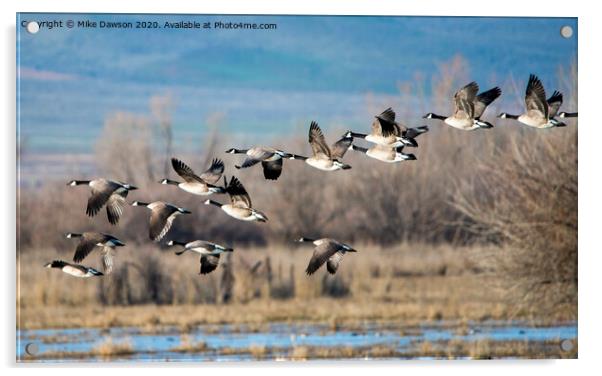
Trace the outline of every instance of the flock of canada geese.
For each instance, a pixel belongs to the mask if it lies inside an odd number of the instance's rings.
[[[370,134],[348,131],[330,147],[326,141],[323,133],[317,123],[312,121],[309,128],[309,141],[313,156],[307,157],[268,147],[253,147],[249,149],[230,148],[226,153],[246,155],[244,161],[235,168],[247,168],[261,163],[265,179],[276,180],[281,175],[284,159],[301,160],[310,166],[323,171],[347,170],[352,167],[342,161],[347,150],[355,150],[382,162],[393,163],[416,159],[415,155],[403,153],[404,147],[417,147],[416,137],[428,131],[428,126],[408,128],[396,122],[394,111],[390,107],[373,119]],[[226,214],[238,220],[268,222],[268,217],[264,213],[254,208],[249,195],[241,182],[234,175],[229,181],[224,177],[224,186],[218,185],[224,172],[224,162],[215,158],[208,169],[199,175],[181,160],[171,158],[172,167],[183,181],[164,179],[159,183],[173,185],[191,194],[205,196],[216,194],[228,194],[230,203],[222,203],[208,198],[203,204],[217,206]],[[85,232],[81,234],[68,233],[66,238],[77,238],[79,242],[76,247],[72,263],[60,260],[52,261],[44,266],[50,268],[57,268],[70,275],[83,278],[108,274],[112,272],[115,249],[126,245],[114,236],[95,232]],[[481,119],[487,107],[502,94],[498,86],[480,94],[477,82],[471,82],[455,93],[453,100],[455,109],[453,115],[445,116],[429,113],[422,118],[441,120],[448,125],[465,131],[492,128],[492,124]],[[513,119],[528,126],[542,129],[566,125],[555,117],[564,118],[577,117],[577,113],[558,112],[563,100],[562,94],[556,91],[547,99],[542,82],[534,75],[530,75],[525,94],[525,114],[513,115],[503,112],[497,118]],[[86,210],[88,217],[96,216],[105,205],[109,223],[117,225],[125,207],[128,193],[138,188],[130,184],[100,178],[92,180],[71,180],[69,186],[88,185],[91,189]],[[307,275],[311,275],[325,263],[328,273],[336,273],[344,253],[357,251],[351,246],[330,238],[313,239],[302,237],[296,241],[313,243],[315,248],[306,270]],[[144,207],[150,211],[149,236],[152,241],[159,242],[166,236],[177,216],[192,212],[173,204],[160,201],[148,202],[134,201],[130,205]],[[205,240],[183,241],[169,240],[166,245],[178,247],[177,256],[187,252],[200,253],[200,273],[205,275],[218,267],[220,255],[234,250]],[[95,249],[100,253],[103,272],[80,264]],[[374,144],[371,148],[363,148],[353,144],[354,138],[360,138]]]

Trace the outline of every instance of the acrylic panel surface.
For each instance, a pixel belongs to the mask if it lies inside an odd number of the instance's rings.
[[[17,354],[18,361],[178,361],[306,359],[577,358],[577,19],[440,17],[50,14],[21,13],[17,15],[17,143],[18,147]],[[328,254],[316,271],[312,266],[314,250]],[[313,245],[295,240],[336,239]],[[213,243],[202,247],[188,244],[196,239]],[[161,200],[174,207],[150,204]]]

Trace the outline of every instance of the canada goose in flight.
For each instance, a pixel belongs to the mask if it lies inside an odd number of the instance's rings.
[[[554,127],[561,127],[567,125],[553,118],[557,113],[562,103],[563,97],[560,92],[555,91],[551,97],[546,99],[545,89],[539,78],[531,73],[525,93],[525,99],[526,113],[519,115],[513,115],[503,112],[497,117],[502,118],[514,119],[526,125],[540,129]]]
[[[316,240],[302,237],[296,241],[299,242],[311,242],[316,246],[313,254],[307,267],[306,272],[309,276],[317,270],[326,262],[327,264],[327,271],[331,274],[335,274],[342,259],[343,255],[347,252],[358,252],[350,246],[329,238],[324,238]]]
[[[247,156],[241,166],[235,165],[237,169],[250,167],[260,162],[261,162],[265,179],[272,180],[277,180],[281,174],[283,166],[283,158],[293,159],[293,155],[280,150],[268,147],[254,147],[249,149],[240,149],[232,148],[226,151],[226,153],[235,154],[246,154]]]
[[[357,133],[349,130],[345,135],[347,137],[362,138],[369,142],[384,146],[396,147],[401,146],[418,146],[415,138],[421,134],[425,133],[429,130],[427,126],[408,128],[396,122],[395,119],[396,113],[390,108],[386,108],[381,114],[377,115],[372,123],[371,133],[367,134]]]
[[[170,229],[176,216],[183,214],[191,214],[189,210],[167,203],[160,201],[149,203],[134,201],[131,206],[144,206],[151,210],[151,214],[149,222],[149,235],[150,239],[156,242],[160,241]]]
[[[95,276],[103,276],[103,273],[93,268],[81,265],[68,263],[68,262],[60,260],[55,260],[51,262],[44,265],[44,267],[49,268],[54,268],[61,269],[65,273],[76,277],[83,278],[87,278]]]
[[[170,240],[167,244],[169,246],[174,246],[176,245],[185,247],[182,250],[174,252],[179,256],[188,251],[199,253],[201,255],[200,262],[200,274],[208,274],[217,268],[219,262],[220,254],[226,252],[233,252],[233,248],[227,248],[217,244],[202,240],[198,240],[187,243]]]
[[[102,247],[101,254],[101,259],[103,267],[103,271],[107,274],[110,274],[113,268],[113,259],[115,247],[126,246],[123,242],[111,235],[94,232],[85,232],[80,234],[76,233],[70,233],[66,234],[66,238],[78,238],[80,239],[73,257],[73,262],[80,263],[90,253],[97,247]]]
[[[572,113],[564,112],[560,112],[558,116],[558,117],[563,118],[571,118],[578,117],[578,113],[576,112]]]
[[[354,138],[345,136],[343,137],[330,147],[326,143],[324,136],[320,128],[316,122],[312,120],[309,131],[309,142],[311,146],[313,154],[312,157],[306,157],[298,155],[293,155],[291,159],[296,159],[303,160],[309,165],[315,168],[325,171],[333,171],[341,169],[351,169],[350,165],[345,164],[340,161],[348,149]]]
[[[226,188],[226,192],[230,196],[231,202],[230,204],[222,204],[213,200],[209,199],[204,202],[207,205],[214,205],[219,207],[227,214],[237,219],[245,221],[253,221],[266,222],[268,219],[265,214],[252,208],[251,200],[249,195],[242,184],[237,178],[233,176],[230,181],[230,183],[226,183],[226,178],[224,177]]]
[[[404,146],[395,147],[395,148],[379,145],[374,146],[369,149],[357,146],[352,144],[350,147],[350,149],[361,152],[372,158],[385,162],[390,163],[394,163],[403,161],[408,160],[416,160],[415,154],[406,154],[402,152]]]
[[[175,158],[171,159],[172,166],[175,171],[185,182],[180,182],[168,179],[163,179],[159,182],[162,184],[168,184],[175,185],[187,192],[197,195],[209,195],[213,193],[225,193],[224,188],[214,185],[219,181],[224,170],[224,163],[219,159],[214,159],[210,167],[199,176],[187,165],[183,162]]]
[[[118,223],[120,217],[123,213],[123,209],[125,205],[125,200],[130,190],[134,190],[139,189],[132,185],[100,178],[93,180],[73,180],[68,183],[69,186],[88,185],[92,188],[91,195],[87,203],[86,214],[91,217],[96,215],[101,208],[106,204],[106,209],[109,222],[114,225]]]
[[[487,107],[502,94],[501,89],[496,87],[477,95],[479,88],[478,84],[473,81],[457,91],[454,95],[454,114],[448,117],[432,113],[428,113],[422,118],[441,120],[452,127],[464,130],[473,130],[479,128],[493,128],[492,124],[480,119]]]

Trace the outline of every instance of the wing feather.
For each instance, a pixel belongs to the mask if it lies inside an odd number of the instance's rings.
[[[217,255],[205,255],[201,256],[200,261],[201,266],[200,267],[200,274],[207,274],[211,272],[216,269],[219,263],[219,254]]]
[[[103,269],[104,274],[109,274],[112,272],[114,263],[114,258],[113,249],[110,247],[104,247],[101,256],[101,261]]]
[[[310,126],[309,133],[309,142],[311,146],[314,157],[319,157],[321,156],[330,159],[331,155],[331,152],[326,142],[322,131],[316,122],[312,121]]]
[[[182,161],[175,158],[171,158],[172,167],[177,174],[183,179],[187,182],[199,182],[204,183],[203,179],[195,174],[195,172],[186,164]]]
[[[487,107],[496,99],[501,96],[502,92],[499,87],[495,87],[491,89],[481,93],[477,96],[474,102],[474,118],[480,118],[484,112]]]
[[[100,210],[107,202],[113,193],[118,187],[118,185],[110,182],[103,179],[100,179],[92,182],[91,186],[92,188],[91,195],[88,200],[86,211],[86,214],[91,217],[96,215]]]
[[[331,240],[326,240],[315,247],[314,252],[307,267],[306,272],[309,275],[313,274],[317,270],[334,254],[340,249],[340,245],[335,242]]]
[[[327,271],[331,274],[335,274],[338,269],[339,266],[344,254],[342,251],[338,251],[328,259],[327,264]]]
[[[537,76],[531,74],[528,83],[525,95],[525,101],[527,112],[535,116],[542,116],[546,118],[548,117],[548,104],[546,98],[545,90],[543,85]]]
[[[548,105],[549,109],[549,117],[552,118],[556,116],[563,102],[563,94],[558,91],[554,91],[552,95],[547,100]]]
[[[372,134],[377,136],[381,135],[384,137],[388,137],[392,135],[400,136],[401,131],[398,125],[395,121],[396,113],[389,107],[380,114],[376,116],[376,120],[372,123]]]
[[[106,208],[107,214],[108,219],[111,224],[116,225],[120,218],[123,213],[124,208],[126,204],[125,198],[126,198],[128,194],[128,190],[124,190],[121,192],[116,192],[111,195],[108,200]]]
[[[280,157],[279,159],[272,161],[262,161],[263,173],[265,178],[269,180],[277,180],[280,175],[281,175],[283,166],[283,161]]]
[[[474,104],[475,99],[479,89],[479,87],[477,83],[473,81],[462,88],[455,93],[454,98],[454,102],[455,108],[454,117],[459,118],[473,118],[475,113]]]
[[[152,209],[149,224],[149,235],[150,239],[156,242],[160,241],[170,229],[172,225],[173,221],[175,217],[176,208],[169,205],[167,205],[163,204]]]
[[[242,184],[237,178],[233,176],[230,181],[226,188],[226,192],[229,194],[231,201],[232,205],[236,206],[241,207],[251,208],[252,206],[251,200],[246,190]]]
[[[107,238],[104,234],[88,232],[83,234],[77,246],[73,259],[74,262],[79,263],[85,259],[94,249],[98,243],[106,242]]]
[[[353,141],[353,137],[343,137],[335,143],[332,147],[332,158],[335,159],[342,159],[345,154],[349,148]]]
[[[206,171],[201,174],[200,178],[205,182],[212,184],[216,184],[220,179],[224,171],[224,163],[222,160],[215,158],[217,159],[213,159],[212,163]]]

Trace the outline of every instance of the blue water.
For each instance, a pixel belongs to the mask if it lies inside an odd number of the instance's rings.
[[[200,326],[185,335],[190,342],[203,342],[210,348],[204,353],[179,353],[171,350],[181,344],[182,338],[177,328],[163,328],[160,334],[147,335],[134,328],[113,328],[109,330],[93,329],[60,329],[26,330],[18,331],[17,356],[18,360],[28,360],[29,355],[25,352],[25,346],[30,343],[36,343],[40,355],[50,352],[87,352],[100,345],[109,339],[115,344],[125,342],[132,346],[136,353],[118,360],[158,361],[163,360],[178,361],[241,361],[254,359],[251,355],[245,354],[225,355],[220,353],[220,348],[245,349],[253,346],[282,349],[266,355],[273,360],[286,355],[286,351],[298,346],[333,347],[367,347],[377,345],[385,345],[394,347],[401,352],[409,352],[425,341],[429,342],[459,340],[470,342],[483,340],[500,341],[522,341],[573,340],[577,339],[577,323],[571,323],[542,327],[532,327],[519,322],[507,323],[494,322],[470,323],[465,333],[458,333],[457,328],[442,322],[399,330],[391,326],[371,324],[364,325],[359,331],[345,330],[333,331],[326,324],[270,324],[261,332],[251,332],[244,326],[235,328],[229,325],[211,326]],[[88,361],[99,360],[95,358],[87,358]]]

